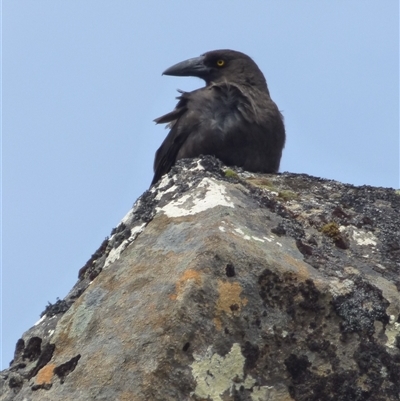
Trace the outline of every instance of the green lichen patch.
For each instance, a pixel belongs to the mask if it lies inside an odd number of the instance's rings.
[[[331,222],[326,224],[321,228],[321,232],[332,239],[337,247],[341,248],[342,249],[348,249],[349,247],[349,242],[345,235],[343,235],[339,228],[338,224],[334,222]]]
[[[225,172],[225,177],[228,178],[234,178],[239,179],[239,177],[237,173],[230,169],[227,169]]]
[[[288,190],[281,190],[283,191],[279,191],[278,196],[281,199],[286,202],[298,199],[298,194],[292,191]]]
[[[271,181],[265,178],[259,178],[251,177],[253,178],[248,178],[246,181],[251,184],[253,185],[261,188],[271,190],[269,191],[279,192],[279,190],[275,187],[274,186]]]
[[[340,229],[339,231],[339,227],[336,222],[331,222],[326,224],[321,228],[321,232],[334,240],[338,240],[341,236]]]

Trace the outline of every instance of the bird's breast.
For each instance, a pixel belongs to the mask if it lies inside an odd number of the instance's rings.
[[[207,126],[212,130],[220,131],[221,135],[227,134],[239,124],[245,123],[245,120],[243,116],[244,102],[239,99],[229,91],[214,91],[213,95],[206,99],[206,102],[199,107],[198,114],[202,125]]]

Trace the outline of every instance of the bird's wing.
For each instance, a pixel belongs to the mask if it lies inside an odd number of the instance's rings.
[[[170,123],[169,126],[172,127],[174,123],[187,109],[187,104],[189,97],[190,93],[185,92],[180,90],[177,91],[182,94],[176,98],[179,100],[179,101],[174,110],[162,116],[155,119],[154,118],[154,122],[156,122],[156,124],[165,123]]]
[[[193,157],[200,154],[197,149],[201,148],[201,154],[212,154],[214,150],[220,149],[224,145],[219,143],[221,136],[216,134],[220,131],[234,130],[246,118],[252,108],[248,99],[236,85],[225,83],[215,84],[190,92],[181,92],[178,103],[174,110],[154,120],[157,124],[166,122],[170,131],[155,155],[154,166],[154,175],[151,185],[157,182],[162,176],[168,172],[175,163],[180,152],[180,157]],[[186,142],[190,135],[192,141]]]
[[[181,92],[181,96],[178,97],[179,101],[176,107],[173,111],[162,116],[154,120],[157,124],[162,123],[169,123],[168,126],[171,130],[156,153],[154,163],[154,176],[151,185],[155,183],[160,179],[162,175],[166,174],[171,168],[175,164],[177,155],[182,145],[186,140],[191,131],[191,124],[177,124],[177,121],[183,117],[187,111],[187,105],[191,93],[185,92]]]

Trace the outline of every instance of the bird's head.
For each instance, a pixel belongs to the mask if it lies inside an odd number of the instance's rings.
[[[198,57],[189,59],[176,64],[164,71],[162,75],[179,76],[192,76],[204,79],[207,85],[212,82],[219,83],[217,82],[225,81],[243,84],[262,86],[267,85],[263,74],[254,61],[248,56],[240,52],[229,50],[216,50],[205,53]]]

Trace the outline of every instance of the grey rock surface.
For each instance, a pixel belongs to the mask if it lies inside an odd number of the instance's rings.
[[[65,298],[47,307],[40,321],[18,340],[14,359],[9,368],[1,372],[0,400],[37,401],[62,400],[214,400],[334,401],[400,400],[400,195],[394,189],[352,186],[299,174],[259,175],[225,168],[213,157],[199,159],[180,161],[156,186],[145,192],[80,271],[78,282]]]

